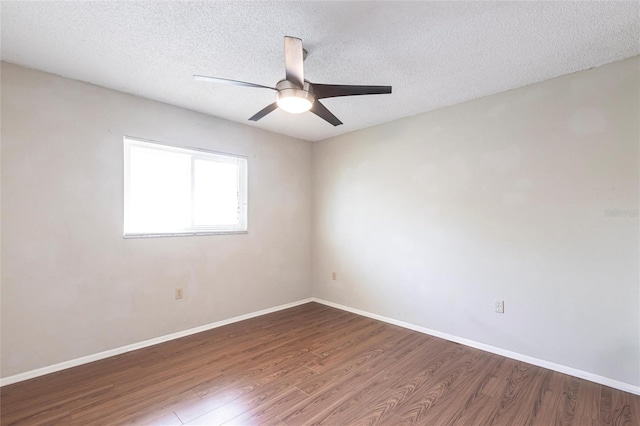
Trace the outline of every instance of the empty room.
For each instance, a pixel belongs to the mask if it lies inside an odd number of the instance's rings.
[[[1,1],[0,10],[1,261],[0,266],[0,425],[510,425],[640,425],[640,1],[539,2],[369,1]]]

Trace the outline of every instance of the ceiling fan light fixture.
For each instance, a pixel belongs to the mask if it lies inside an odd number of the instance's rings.
[[[293,88],[287,88],[279,91],[277,95],[277,103],[278,107],[287,112],[294,114],[302,113],[310,110],[313,105],[315,98],[313,94],[305,90]]]

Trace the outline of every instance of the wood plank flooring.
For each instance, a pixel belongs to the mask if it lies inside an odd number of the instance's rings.
[[[5,425],[116,425],[125,424],[160,425],[392,425],[640,425],[640,397],[593,383],[314,303],[303,305],[5,387],[0,390],[0,424]]]

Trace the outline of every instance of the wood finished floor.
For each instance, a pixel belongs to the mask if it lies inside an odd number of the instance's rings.
[[[354,425],[640,425],[640,397],[593,383],[314,303],[303,305],[5,387],[0,390],[0,419],[2,425],[18,424],[107,425],[121,424],[164,425],[309,425],[313,424]]]

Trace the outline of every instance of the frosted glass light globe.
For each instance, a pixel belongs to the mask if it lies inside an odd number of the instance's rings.
[[[277,102],[278,107],[287,112],[295,114],[302,113],[310,110],[315,100],[313,95],[307,91],[299,89],[286,89],[278,91]]]

